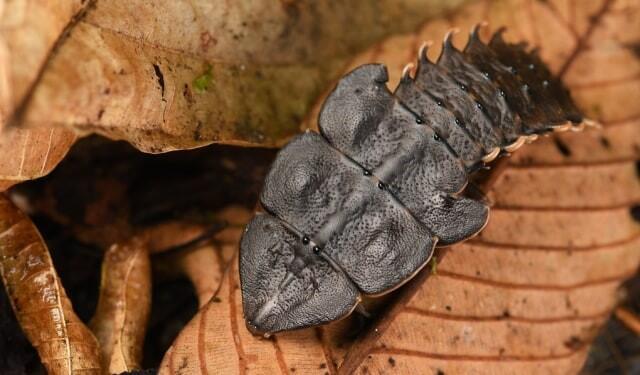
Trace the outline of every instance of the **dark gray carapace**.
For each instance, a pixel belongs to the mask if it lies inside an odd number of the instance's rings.
[[[376,296],[391,291],[410,279],[429,261],[435,246],[445,246],[467,239],[480,231],[488,221],[489,208],[485,203],[461,195],[471,173],[497,156],[501,150],[509,152],[540,134],[556,129],[577,128],[582,118],[561,82],[551,74],[535,53],[528,52],[524,44],[507,44],[497,32],[488,44],[481,43],[475,27],[463,52],[456,50],[446,37],[442,54],[435,65],[426,58],[425,48],[421,49],[415,78],[406,73],[393,93],[385,86],[388,78],[385,66],[374,64],[360,66],[341,79],[324,104],[319,119],[321,133],[307,132],[296,137],[280,151],[267,176],[260,200],[266,212],[257,214],[248,225],[241,241],[240,272],[244,314],[249,329],[255,333],[265,334],[328,323],[351,313],[363,295]]]

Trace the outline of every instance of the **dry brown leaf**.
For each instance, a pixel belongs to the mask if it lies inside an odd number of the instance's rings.
[[[275,145],[297,132],[300,123],[321,91],[340,71],[349,57],[376,40],[392,32],[411,30],[426,18],[452,8],[463,1],[428,0],[325,2],[303,1],[231,1],[212,3],[181,0],[156,4],[140,0],[98,1],[75,26],[47,65],[21,117],[21,126],[41,126],[64,125],[82,133],[95,132],[116,139],[126,139],[143,151],[158,152],[195,147],[214,142],[245,145]]]
[[[76,137],[72,131],[63,128],[11,129],[0,132],[0,191],[4,191],[16,183],[41,177],[49,173],[65,155],[75,141]]]
[[[206,228],[200,225],[178,222],[173,222],[167,225],[162,225],[151,231],[147,231],[145,234],[158,233],[149,237],[155,254],[159,254],[154,261],[154,271],[160,275],[162,279],[173,279],[182,276],[186,276],[192,284],[200,307],[207,303],[215,293],[219,286],[224,265],[219,254],[220,250],[211,240],[172,252],[171,248],[191,242],[194,238],[198,238],[205,233]],[[168,249],[169,253],[162,253]]]
[[[224,272],[228,266],[235,251],[235,246],[239,243],[244,226],[252,215],[250,211],[240,206],[229,206],[215,214],[215,220],[226,222],[226,227],[215,235],[209,245],[196,249],[181,256],[176,264],[177,268],[186,275],[194,286],[200,307],[208,303],[220,287]]]
[[[210,300],[220,287],[223,274],[235,252],[235,248],[240,239],[244,226],[251,216],[251,212],[242,206],[230,205],[215,213],[212,219],[225,225],[225,227],[213,235],[210,241],[194,248],[162,255],[156,259],[155,267],[166,277],[186,276],[193,284],[200,307],[204,306]],[[203,234],[207,229],[200,225],[174,222],[169,225],[162,225],[160,230],[154,230],[146,233],[157,252],[170,248],[169,244],[175,246],[178,242],[185,243]]]
[[[66,0],[42,2],[32,0],[0,1],[0,192],[19,182],[40,177],[49,173],[66,154],[76,138],[74,132],[65,128],[5,129],[7,123],[24,102],[41,75],[49,58],[54,52],[56,46],[62,39],[65,31],[73,25],[73,21],[86,9],[90,2],[85,0]]]
[[[37,351],[43,364],[50,374],[63,374],[100,373],[99,349],[95,337],[76,315],[53,266],[49,252],[40,234],[29,218],[17,209],[5,195],[0,194],[0,274],[18,320],[25,334]]]
[[[631,102],[640,95],[640,62],[636,53],[640,37],[640,6],[632,1],[510,0],[492,2],[474,1],[447,18],[426,23],[417,33],[391,38],[355,59],[351,67],[374,60],[388,64],[392,88],[405,64],[413,60],[421,40],[440,39],[452,25],[464,29],[485,18],[494,29],[506,24],[510,40],[530,40],[541,47],[541,54],[571,87],[577,102],[590,116],[604,122],[604,130],[548,137],[519,151],[488,194],[495,204],[489,224],[478,238],[438,253],[437,273],[422,272],[390,299],[388,310],[353,342],[348,339],[356,327],[351,319],[324,327],[279,334],[267,340],[252,336],[244,327],[236,261],[225,277],[215,301],[205,306],[177,338],[161,364],[161,374],[228,373],[475,373],[559,374],[576,373],[581,368],[590,342],[617,302],[615,292],[622,281],[634,273],[640,262],[640,227],[629,214],[630,205],[638,202],[640,191],[635,162],[640,154],[640,114]],[[456,44],[461,47],[466,38],[457,37]],[[439,51],[429,51],[433,59]]]
[[[126,139],[147,153],[197,147],[214,142],[274,146],[293,134],[320,91],[335,77],[349,56],[388,33],[409,30],[425,18],[452,8],[462,1],[422,0],[384,1],[376,4],[363,0],[347,3],[282,2],[264,3],[225,2],[221,6],[187,1],[164,3],[160,7],[143,1],[104,2],[71,0],[51,2],[17,0],[0,3],[0,192],[21,181],[44,176],[56,166],[76,139],[75,133],[97,132],[116,139]],[[2,132],[8,122],[18,126]]]
[[[160,254],[174,248],[195,240],[202,236],[207,229],[202,225],[182,221],[173,220],[164,222],[142,229],[138,232],[137,237],[143,239],[151,254]]]
[[[154,259],[163,274],[186,275],[193,284],[201,307],[208,302],[219,287],[222,272],[228,261],[222,255],[220,247],[224,244],[238,243],[242,227],[250,215],[248,210],[235,206],[230,206],[214,215],[213,220],[230,223],[227,227],[213,236],[211,240],[199,246],[178,251],[170,251],[178,247],[190,243],[204,235],[208,229],[203,225],[177,221],[169,221],[152,226],[141,231],[129,241],[111,246],[105,255],[102,267],[100,294],[97,309],[90,325],[100,344],[102,355],[102,366],[104,373],[113,374],[139,369],[142,361],[142,351],[151,304],[151,267],[149,254],[159,255]]]
[[[102,369],[104,374],[116,374],[141,368],[143,344],[151,306],[151,268],[148,250],[144,241],[135,237],[128,242],[111,246],[105,254],[102,266],[100,293],[96,311],[90,323],[90,328],[94,333],[100,345]]]
[[[198,301],[199,307],[204,306],[213,296],[219,287],[221,280],[221,270],[220,258],[218,254],[220,250],[216,245],[206,245],[185,253],[182,257],[181,255],[174,264],[180,271],[187,276],[194,287]]]
[[[0,1],[0,130],[21,104],[38,78],[48,58],[62,35],[64,30],[72,24],[74,17],[78,16],[88,5],[91,1],[81,0],[37,1],[32,0]]]

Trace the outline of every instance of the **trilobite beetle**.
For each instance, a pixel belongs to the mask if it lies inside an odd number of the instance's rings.
[[[585,122],[566,89],[535,53],[528,51],[525,44],[510,44],[504,41],[500,29],[486,45],[480,39],[475,26],[463,51],[459,51],[451,44],[451,32],[445,38],[442,53],[434,64],[426,56],[427,43],[421,47],[415,77],[407,67],[393,93],[387,86],[388,77],[385,65],[371,64],[360,66],[343,77],[326,100],[319,116],[320,134],[308,131],[296,137],[279,152],[266,178],[260,200],[265,212],[258,213],[246,227],[240,246],[240,275],[244,315],[249,329],[259,335],[328,323],[350,314],[363,296],[377,296],[391,291],[410,279],[429,261],[435,246],[446,246],[465,240],[479,232],[487,222],[490,210],[485,202],[462,195],[471,173],[503,152],[512,152],[540,134],[556,130],[581,129]]]

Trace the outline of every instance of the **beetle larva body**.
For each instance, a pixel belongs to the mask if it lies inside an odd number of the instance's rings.
[[[437,63],[430,63],[422,47],[415,78],[406,73],[393,93],[386,87],[387,73],[385,66],[373,64],[360,66],[341,79],[324,104],[319,118],[320,134],[307,132],[296,137],[280,151],[266,179],[261,196],[261,204],[267,212],[257,214],[247,227],[241,242],[240,271],[244,313],[249,330],[265,334],[326,323],[348,315],[359,302],[361,295],[380,295],[396,288],[416,274],[429,260],[436,245],[445,246],[467,239],[480,231],[488,221],[489,207],[484,202],[461,195],[473,170],[495,158],[501,150],[512,151],[538,134],[580,123],[582,119],[565,88],[548,70],[534,53],[527,52],[524,44],[506,44],[498,31],[488,45],[480,41],[475,28],[463,52],[452,47],[449,34]]]

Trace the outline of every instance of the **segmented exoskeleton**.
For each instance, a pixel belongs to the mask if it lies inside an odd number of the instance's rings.
[[[260,199],[266,213],[258,213],[248,225],[241,241],[240,271],[244,313],[249,328],[256,333],[270,333],[326,323],[348,315],[358,303],[362,295],[380,295],[396,288],[416,274],[429,261],[435,245],[446,246],[466,239],[481,231],[488,219],[489,208],[485,202],[461,196],[471,173],[503,152],[510,152],[547,131],[581,128],[582,117],[564,86],[554,77],[534,52],[528,52],[525,44],[508,44],[501,37],[502,30],[493,35],[488,45],[482,42],[475,27],[464,50],[459,52],[451,43],[451,32],[445,39],[442,53],[435,64],[427,60],[425,44],[421,49],[415,78],[407,68],[393,94],[386,86],[388,78],[385,66],[374,64],[360,66],[342,78],[324,104],[319,117],[320,134],[310,131],[296,137],[280,151],[266,179]]]

